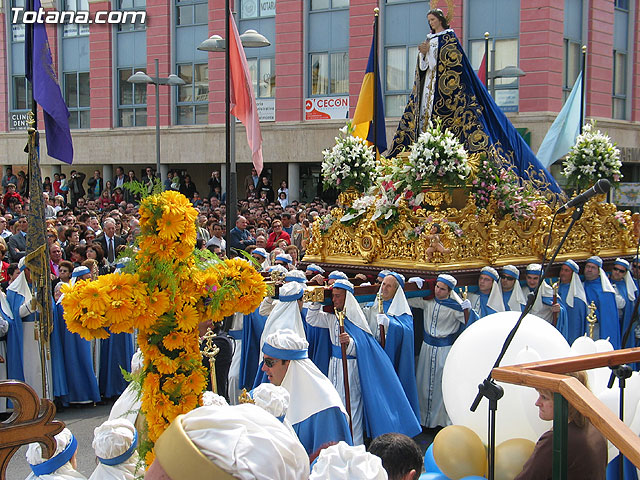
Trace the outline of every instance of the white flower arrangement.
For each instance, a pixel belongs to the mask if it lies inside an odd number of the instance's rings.
[[[401,173],[407,176],[407,181],[414,193],[420,185],[426,182],[447,185],[464,185],[471,172],[468,162],[468,155],[465,149],[453,133],[445,128],[438,122],[434,124],[430,122],[426,131],[420,134],[417,140],[410,148],[410,154],[408,158],[408,163]]]
[[[366,195],[355,200],[352,205],[343,216],[340,220],[343,224],[350,225],[354,223],[367,212],[369,208],[374,204],[376,200],[376,196],[372,195]]]
[[[581,191],[585,189],[601,178],[605,178],[612,182],[619,182],[622,177],[620,170],[622,165],[619,149],[611,141],[610,137],[599,130],[594,131],[594,126],[591,122],[583,126],[583,132],[577,137],[575,145],[571,149],[563,164],[563,174],[567,177],[569,185]]]
[[[366,141],[352,135],[354,129],[350,121],[340,130],[341,134],[335,138],[336,144],[331,148],[323,151],[322,173],[324,189],[335,188],[339,191],[345,191],[352,186],[360,191],[365,191],[372,185],[376,164],[376,160],[373,146],[367,145]]]

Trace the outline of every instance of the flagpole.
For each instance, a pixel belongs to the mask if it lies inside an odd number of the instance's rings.
[[[489,40],[490,34],[488,31],[484,33],[485,42],[484,40],[484,52],[485,64],[484,68],[485,72],[484,72],[486,88],[487,87],[489,86],[489,61],[488,57],[489,49]]]
[[[377,126],[378,92],[379,65],[378,62],[378,45],[379,37],[378,39],[379,23],[379,9],[377,6],[374,10],[374,70],[373,93],[373,107],[372,124],[374,135],[374,152],[377,152],[376,158],[381,153],[378,149],[377,132]]]
[[[32,50],[34,41],[34,31],[33,24],[29,23],[25,25],[25,50]],[[30,79],[31,88],[31,109],[33,116],[33,128],[37,131],[38,127],[37,118],[37,108],[38,106],[34,96],[34,90],[33,81]],[[32,72],[33,51],[29,52],[25,51],[25,57],[26,61],[31,63],[31,65],[24,65],[28,69],[25,73],[25,79],[29,72]],[[34,7],[33,0],[27,0],[27,11],[33,11]],[[38,142],[36,138],[36,146]],[[33,79],[32,74],[31,79]]]
[[[585,91],[586,75],[586,55],[587,49],[586,45],[582,45],[582,77],[580,99],[580,118],[579,122],[580,128],[580,133],[582,133],[584,122],[585,106]]]
[[[231,204],[232,198],[232,179],[231,130],[230,107],[230,38],[231,34],[230,23],[230,0],[225,0],[225,147],[226,185],[226,241],[227,257],[232,258],[231,247],[231,231],[235,221],[232,217]],[[235,171],[235,164],[233,166]]]

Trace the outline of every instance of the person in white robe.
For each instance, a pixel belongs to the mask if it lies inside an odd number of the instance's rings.
[[[420,407],[421,424],[425,427],[430,428],[450,425],[451,421],[446,411],[442,394],[442,374],[447,355],[465,323],[464,310],[471,310],[471,303],[468,299],[463,301],[459,297],[454,290],[458,281],[451,275],[441,274],[437,278],[434,290],[435,298],[430,300],[412,299],[411,304],[424,310],[424,322],[423,341],[416,369],[418,392]]]
[[[155,443],[156,458],[145,474],[145,480],[194,480],[203,479],[242,480],[306,480],[309,475],[309,459],[303,447],[293,433],[277,419],[256,405],[247,403],[236,406],[210,406],[198,408],[176,418]]]
[[[26,480],[86,480],[86,477],[77,471],[76,455],[78,444],[76,439],[68,428],[65,428],[54,437],[56,444],[56,449],[53,455],[50,459],[45,459],[43,456],[42,446],[38,443],[30,443],[27,449],[26,458],[28,463],[32,471],[26,478]]]
[[[382,460],[378,457],[366,451],[364,446],[350,446],[343,441],[322,450],[316,461],[308,480],[387,480],[388,476],[382,465]]]
[[[138,433],[132,422],[126,419],[118,419],[116,420],[108,420],[94,429],[94,437],[92,445],[98,460],[98,464],[88,480],[134,480],[138,474],[142,476],[144,465],[138,465],[139,459],[137,451],[138,443]]]

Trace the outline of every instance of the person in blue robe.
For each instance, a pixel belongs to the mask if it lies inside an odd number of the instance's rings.
[[[617,258],[614,263],[610,276],[610,280],[616,292],[616,300],[621,303],[618,306],[621,327],[620,334],[621,342],[625,333],[630,325],[637,295],[638,289],[631,275],[629,262],[621,258]],[[622,348],[631,348],[637,346],[637,342],[635,337],[635,333],[632,329],[626,343]]]
[[[121,369],[130,372],[131,364],[131,360],[135,352],[133,336],[131,333],[113,333],[109,332],[109,337],[100,341],[99,372],[98,380],[100,393],[104,398],[110,398],[119,396],[124,392],[128,385],[127,381],[123,375]]]
[[[353,444],[346,410],[338,393],[327,377],[322,373],[308,357],[308,342],[291,330],[285,329],[267,336],[262,347],[264,362],[262,368],[271,383],[281,386],[289,392],[290,399],[285,418],[291,425],[308,454],[312,454],[325,444],[344,441],[351,445]]]
[[[348,382],[354,444],[363,444],[365,434],[372,438],[388,432],[397,432],[413,437],[421,432],[421,427],[388,356],[372,334],[366,318],[353,294],[353,285],[347,280],[338,279],[333,285],[332,300],[335,311],[340,312],[344,311],[344,333],[340,333],[339,322],[336,314],[321,311],[321,305],[315,303],[310,306],[307,318],[309,324],[328,329],[331,337],[332,351],[328,377],[345,403],[345,387],[343,375],[341,345],[346,345]]]
[[[64,316],[64,309],[61,303],[60,287],[64,284],[58,283],[53,294],[56,299],[54,313],[54,322],[56,326],[60,326],[62,333],[62,338],[61,342],[65,364],[73,367],[66,370],[66,382],[69,394],[64,398],[65,403],[98,403],[101,399],[99,389],[93,366],[91,343],[83,338],[78,334],[70,332],[66,327]],[[91,278],[91,274],[87,269],[86,278]],[[87,267],[77,267],[86,269]],[[85,277],[80,275],[80,279]]]
[[[242,346],[240,367],[239,384],[239,388],[251,389],[259,369],[260,357],[260,339],[262,335],[267,317],[259,314],[259,307],[253,312],[243,317],[242,339]]]
[[[367,316],[370,329],[380,344],[382,338],[380,326],[384,326],[385,335],[384,350],[391,361],[403,387],[405,393],[417,418],[419,414],[419,405],[415,371],[415,359],[413,321],[410,304],[407,300],[404,292],[405,280],[403,276],[395,272],[386,272],[380,285],[380,290],[376,301],[369,307],[362,309]],[[383,312],[379,314],[379,304],[381,300]]]
[[[469,293],[468,298],[472,305],[469,321],[466,326],[467,327],[473,323],[478,319],[495,313],[504,311],[504,301],[501,287],[499,273],[492,267],[486,266],[481,269],[478,281],[478,293]]]
[[[439,121],[456,136],[470,154],[482,154],[499,166],[514,171],[524,182],[529,182],[538,190],[550,197],[562,194],[562,190],[550,173],[546,170],[491,96],[474,71],[457,37],[439,8],[428,12],[431,31],[424,43],[420,45],[412,92],[400,121],[391,146],[386,154],[388,158],[394,157],[411,146],[425,129],[430,121]]]
[[[615,297],[615,292],[611,284],[605,274],[602,268],[603,263],[601,258],[597,256],[593,256],[586,260],[584,268],[584,280],[583,284],[587,301],[587,306],[594,302],[596,307],[595,314],[598,320],[599,330],[599,338],[604,339],[608,339],[613,346],[614,350],[620,349],[621,345],[620,330],[620,325]]]
[[[570,345],[579,337],[584,335],[588,332],[586,319],[587,313],[587,303],[585,291],[579,276],[579,268],[576,262],[572,260],[567,260],[561,265],[559,275],[558,296],[561,304],[567,313],[567,334],[566,338]]]
[[[24,256],[19,262],[20,275],[9,285],[6,299],[12,315],[7,340],[8,360],[8,378],[23,381],[29,384],[40,397],[56,398],[63,399],[67,394],[64,359],[61,350],[61,328],[55,324],[50,337],[51,345],[51,359],[44,361],[46,371],[42,371],[40,344],[36,337],[35,325],[39,314],[32,310],[31,278],[30,271],[25,265]],[[48,391],[42,391],[43,375],[47,375],[47,383],[53,387]]]

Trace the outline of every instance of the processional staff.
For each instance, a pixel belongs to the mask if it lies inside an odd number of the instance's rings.
[[[385,327],[383,324],[379,324],[380,338],[380,344],[384,350],[386,342]],[[378,313],[380,314],[384,314],[384,311],[382,295],[381,291],[379,290],[377,294],[378,309]]]
[[[349,425],[351,434],[353,435],[351,406],[350,401],[350,394],[348,374],[347,351],[346,353],[347,345],[341,342],[340,341],[341,347],[342,361],[345,396],[345,405],[346,409],[349,414]],[[344,323],[345,315],[345,311],[336,309],[335,314],[339,322],[339,331],[340,335],[345,333]]]
[[[553,300],[552,305],[556,305],[557,303],[558,294],[559,282],[555,282],[552,286],[553,292]],[[552,323],[554,327],[557,326],[558,314],[558,312],[553,312],[552,315]]]
[[[468,309],[464,309],[463,312],[465,321],[465,325],[468,324],[470,315],[470,310]],[[462,300],[466,301],[468,297],[468,286],[463,287],[462,296]]]
[[[218,346],[213,343],[213,339],[217,336],[209,326],[204,336],[200,339],[200,343],[206,343],[202,351],[202,355],[208,358],[210,366],[210,373],[211,391],[214,393],[218,393],[215,363],[216,357],[220,350]]]

